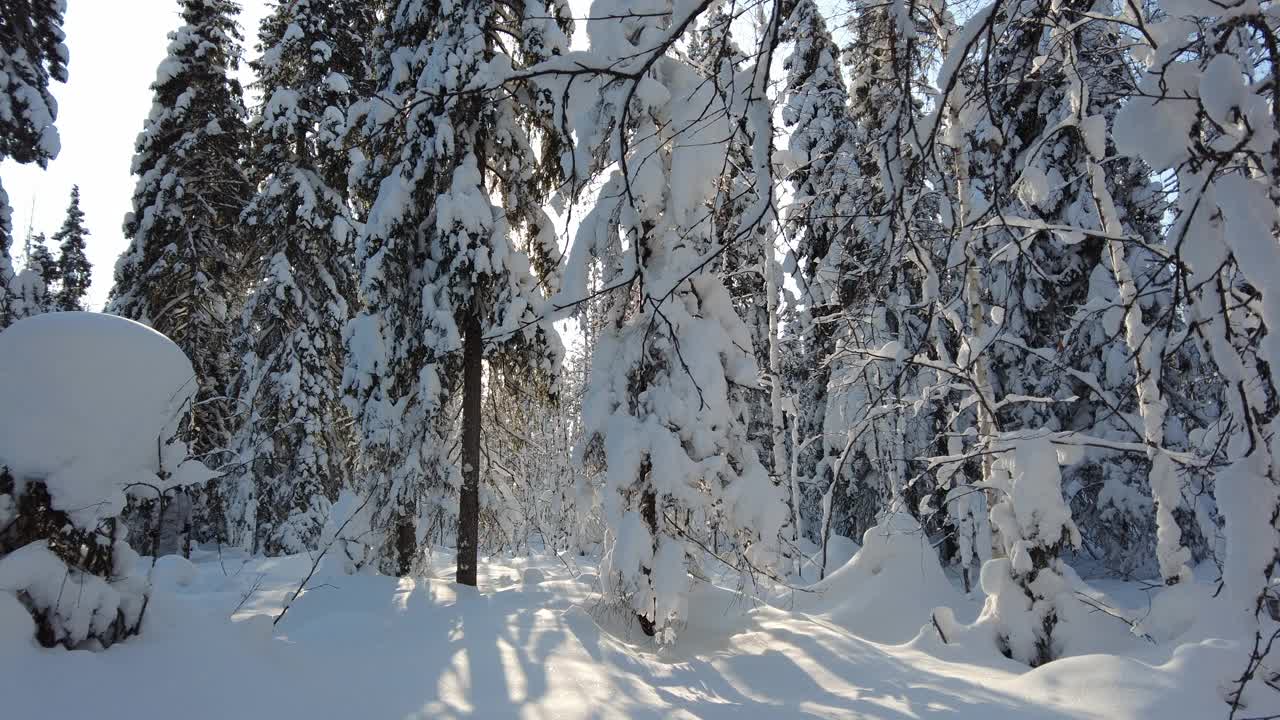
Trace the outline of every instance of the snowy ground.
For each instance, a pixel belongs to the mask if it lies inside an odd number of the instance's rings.
[[[203,553],[192,566],[177,558],[162,558],[144,634],[105,652],[43,650],[15,639],[22,618],[0,614],[0,702],[6,718],[502,718],[686,718],[805,717],[904,720],[915,718],[1210,718],[1227,716],[1215,685],[1239,664],[1229,645],[1213,641],[1177,648],[1152,645],[1135,657],[1096,655],[1068,658],[1032,672],[991,652],[940,643],[929,629],[899,645],[877,644],[850,631],[860,623],[892,635],[892,600],[902,588],[874,586],[880,571],[857,577],[862,588],[831,586],[825,594],[804,593],[793,605],[813,612],[750,606],[728,590],[706,586],[691,601],[692,622],[674,650],[659,650],[596,602],[592,567],[553,557],[485,562],[479,592],[450,582],[451,557],[436,555],[437,576],[417,580],[367,576],[315,577],[273,633],[271,621],[309,565],[308,558],[252,559]],[[962,620],[976,614],[976,601],[958,595]],[[851,608],[849,594],[862,595]]]

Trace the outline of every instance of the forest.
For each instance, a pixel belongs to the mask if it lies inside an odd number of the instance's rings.
[[[269,0],[252,28],[235,0],[164,0],[175,21],[132,152],[133,192],[115,268],[92,267],[80,186],[56,234],[22,233],[0,188],[0,706],[15,717],[703,717],[1280,719],[1280,379],[1280,171],[1280,4],[1253,0]],[[0,0],[0,160],[44,168],[60,156],[58,93],[76,68],[77,44],[63,26],[86,0]],[[111,287],[103,308],[91,303],[90,284]]]

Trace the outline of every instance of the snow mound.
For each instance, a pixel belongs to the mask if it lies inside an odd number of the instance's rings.
[[[924,531],[913,517],[903,510],[885,516],[880,523],[865,532],[862,547],[849,562],[809,589],[815,592],[797,595],[796,609],[814,615],[819,615],[865,639],[881,643],[903,644],[916,636],[921,627],[930,624],[931,610],[938,605],[959,607],[970,605],[946,577]]]
[[[5,592],[0,592],[0,647],[11,648],[35,644],[33,640],[36,628],[33,620],[27,608],[12,594]]]
[[[157,559],[153,568],[152,581],[154,586],[167,589],[174,589],[187,587],[195,580],[197,573],[195,565],[189,560],[178,555],[167,555]]]
[[[93,527],[98,519],[118,515],[124,504],[126,486],[137,481],[157,485],[160,462],[172,474],[166,485],[187,484],[209,478],[209,471],[196,462],[182,463],[187,451],[180,442],[158,445],[160,438],[170,436],[196,388],[191,363],[172,341],[143,325],[120,317],[95,313],[71,312],[42,314],[19,321],[0,333],[0,407],[21,410],[0,415],[0,464],[7,465],[19,482],[38,478],[46,484],[55,508],[68,512],[80,527]]]

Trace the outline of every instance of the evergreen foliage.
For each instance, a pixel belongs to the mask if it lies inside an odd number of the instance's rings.
[[[60,142],[55,123],[58,107],[49,87],[50,80],[67,82],[68,52],[62,27],[66,0],[15,0],[0,7],[0,160],[11,159],[19,163],[34,163],[43,168],[59,154]],[[8,195],[0,183],[0,330],[24,315],[11,255],[12,235],[12,209],[9,205]]]
[[[57,278],[59,285],[54,304],[55,309],[63,311],[84,311],[84,299],[91,281],[91,265],[86,256],[86,238],[90,233],[84,226],[84,213],[80,207],[80,192],[78,186],[73,186],[64,224],[51,240],[59,246],[59,255],[56,266]]]
[[[356,168],[358,186],[377,188],[357,250],[361,309],[348,328],[349,357],[344,382],[360,432],[361,464],[359,485],[378,497],[373,516],[375,558],[381,570],[406,575],[418,560],[420,543],[433,524],[476,523],[479,462],[479,360],[520,369],[545,383],[558,369],[560,346],[552,328],[539,318],[542,290],[533,271],[553,268],[557,250],[540,201],[555,176],[539,166],[526,127],[537,122],[533,97],[496,90],[492,96],[479,91],[504,63],[512,67],[554,55],[566,43],[557,19],[564,8],[490,2],[449,5],[403,0],[388,14],[383,36],[387,50],[376,67],[380,92],[355,111],[355,134],[368,140],[369,161]],[[467,394],[464,427],[471,428],[460,464],[449,455],[450,405],[459,401],[465,373]],[[468,527],[460,532],[459,580],[474,576],[475,540]],[[456,492],[468,503],[455,514],[445,500]],[[513,242],[522,230],[531,240],[527,254]],[[551,22],[512,22],[528,16]],[[503,201],[494,207],[491,193]]]
[[[357,228],[345,196],[350,160],[343,146],[346,117],[366,72],[364,52],[374,21],[371,10],[334,0],[303,0],[279,5],[263,22],[260,39],[262,57],[253,63],[264,101],[252,124],[254,175],[264,178],[243,216],[252,284],[235,343],[242,362],[234,385],[240,421],[234,441],[241,473],[228,510],[233,543],[268,554],[301,552],[316,547],[331,504],[349,483],[350,451],[349,420],[342,405],[340,384],[344,357],[342,332],[355,303],[355,275],[351,260]]]
[[[228,395],[237,364],[232,351],[233,319],[238,317],[248,283],[246,271],[246,235],[239,219],[254,189],[244,162],[248,138],[241,86],[234,76],[240,61],[240,33],[235,20],[239,7],[229,0],[180,0],[182,26],[171,35],[167,58],[160,63],[152,89],[156,99],[136,143],[132,170],[138,178],[133,197],[133,211],[125,217],[124,230],[130,244],[117,263],[106,311],[148,324],[174,341],[191,359],[199,387],[184,434],[194,452],[215,468],[232,460],[231,446],[237,408]],[[197,500],[195,537],[202,541],[227,539],[224,499],[216,480],[203,489]]]

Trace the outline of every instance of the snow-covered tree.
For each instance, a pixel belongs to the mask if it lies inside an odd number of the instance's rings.
[[[987,598],[980,622],[993,622],[998,646],[1008,656],[1034,666],[1051,661],[1061,655],[1060,640],[1054,636],[1064,595],[1071,593],[1070,572],[1062,558],[1066,548],[1079,546],[1080,538],[1062,494],[1057,451],[1046,438],[1016,438],[1009,441],[1010,448],[996,446],[1003,453],[995,464],[991,483],[1000,493],[1001,500],[992,508],[991,519],[1002,543],[1005,557],[988,561],[982,568],[982,586]]]
[[[73,186],[64,224],[51,240],[59,246],[59,254],[57,262],[57,277],[59,284],[54,303],[55,309],[63,311],[76,311],[84,309],[84,299],[91,281],[91,265],[85,253],[88,229],[84,227],[84,213],[80,207],[80,192],[78,186]]]
[[[841,231],[827,253],[817,282],[840,309],[823,319],[832,326],[823,432],[833,474],[822,535],[829,533],[836,513],[850,535],[860,536],[890,504],[904,504],[913,515],[919,512],[921,496],[932,490],[913,470],[915,459],[929,451],[933,414],[930,399],[918,399],[921,370],[909,360],[927,345],[920,309],[933,253],[932,236],[921,226],[929,204],[923,201],[925,186],[915,135],[929,47],[920,31],[927,7],[907,2],[854,2],[849,24],[847,136],[842,146],[847,158],[839,182],[847,210],[838,213]]]
[[[58,108],[49,88],[50,79],[66,83],[68,55],[62,28],[66,0],[25,0],[6,4],[0,10],[0,159],[11,159],[19,163],[34,163],[42,167],[59,154],[60,142],[55,123]],[[5,189],[0,184],[0,330],[16,318],[19,291],[16,282],[10,249],[12,244],[12,212]]]
[[[540,166],[527,129],[543,96],[497,88],[509,69],[550,57],[568,45],[555,18],[567,16],[560,4],[482,2],[448,5],[402,0],[389,15],[383,35],[388,51],[378,67],[379,94],[356,112],[357,130],[372,147],[368,163],[356,170],[378,187],[358,246],[361,310],[349,326],[346,386],[361,433],[361,485],[380,498],[372,520],[378,564],[385,573],[408,574],[432,522],[458,523],[458,581],[474,585],[479,507],[479,449],[483,361],[547,382],[559,366],[559,342],[550,325],[539,320],[542,293],[532,269],[552,269],[557,253],[551,226],[540,207],[549,176]],[[458,464],[449,456],[450,405],[462,403],[462,453]],[[457,514],[442,511],[456,487],[461,502]],[[514,242],[521,231],[531,239],[528,255]]]
[[[1036,619],[1038,650],[1012,648],[1011,654],[1035,664],[1055,658],[1059,645],[1052,637],[1063,594],[1036,580],[1041,569],[1062,576],[1058,554],[1079,548],[1082,529],[1098,533],[1104,562],[1119,556],[1126,563],[1147,561],[1158,525],[1165,558],[1159,565],[1168,583],[1183,577],[1190,556],[1178,541],[1179,485],[1164,430],[1167,407],[1159,387],[1165,340],[1178,321],[1169,304],[1170,272],[1161,244],[1161,203],[1144,166],[1116,156],[1111,138],[1118,98],[1132,92],[1117,29],[1106,20],[1080,20],[1096,3],[1073,6],[1033,2],[997,3],[975,14],[953,38],[953,53],[944,61],[938,82],[950,95],[929,122],[945,117],[942,139],[952,161],[944,223],[954,231],[951,264],[965,269],[954,281],[963,303],[942,311],[960,345],[946,373],[967,380],[969,399],[954,407],[946,424],[955,426],[976,414],[974,458],[981,456],[981,479],[989,488],[1008,475],[995,460],[1009,446],[1022,458],[1024,443],[1050,441],[1063,450],[1065,487],[1052,492],[1055,507],[1066,489],[1080,515],[1066,530],[1029,534],[999,519],[1011,512],[1023,516],[1015,498],[996,496],[990,519],[1002,536],[997,547],[1012,555],[1018,542],[1030,542],[1028,571],[1007,571],[1008,582],[982,582],[988,593],[1008,593],[1015,599],[990,597],[988,602],[1008,608],[1028,597],[1045,604]],[[958,464],[966,457],[954,436],[946,445],[944,466]],[[973,523],[973,507],[948,507],[958,527]],[[955,500],[977,497],[956,487]]]
[[[15,311],[18,301],[17,294],[16,277],[11,256],[9,252],[9,245],[12,213],[8,205],[7,193],[0,197],[0,328],[5,327],[15,319]],[[5,193],[1,187],[0,193]]]
[[[149,578],[134,567],[138,554],[125,542],[125,528],[118,518],[131,489],[145,486],[162,492],[207,479],[211,473],[198,462],[188,462],[186,444],[174,437],[177,423],[194,390],[190,384],[191,364],[172,342],[138,323],[100,314],[71,312],[44,314],[17,322],[0,335],[0,407],[40,407],[38,412],[0,414],[0,578],[0,597],[6,604],[6,625],[12,638],[29,631],[42,646],[82,650],[101,649],[141,631],[150,588]],[[12,609],[31,614],[29,623],[14,623]]]
[[[1280,262],[1280,124],[1274,95],[1277,30],[1274,5],[1267,4],[1159,3],[1158,9],[1137,21],[1155,23],[1158,31],[1172,33],[1166,42],[1150,38],[1138,58],[1144,67],[1137,92],[1117,118],[1116,139],[1119,152],[1141,158],[1157,172],[1168,173],[1175,189],[1174,217],[1166,242],[1180,269],[1178,282],[1201,358],[1211,359],[1223,388],[1221,413],[1214,424],[1192,437],[1203,454],[1222,455],[1223,465],[1216,473],[1213,492],[1225,523],[1226,555],[1221,570],[1227,623],[1254,636],[1256,645],[1244,674],[1232,677],[1227,699],[1233,716],[1248,702],[1248,685],[1270,644],[1264,640],[1274,632],[1274,574],[1280,558],[1280,471],[1276,451],[1276,369],[1280,364],[1280,336],[1275,325],[1280,302],[1273,279]],[[1161,518],[1159,549],[1162,574],[1177,576],[1185,556],[1176,546],[1166,518]],[[1160,503],[1172,494],[1155,487]]]
[[[107,311],[144,322],[173,339],[191,358],[199,388],[186,432],[193,450],[213,467],[228,462],[236,407],[227,396],[235,369],[230,337],[245,293],[244,245],[239,218],[253,190],[243,163],[247,137],[242,90],[234,75],[240,60],[240,35],[235,19],[239,7],[229,0],[180,0],[183,25],[171,34],[167,58],[160,63],[153,89],[155,101],[137,141],[132,171],[139,177],[133,196],[133,211],[125,217],[124,231],[131,242],[117,263]],[[197,539],[225,537],[222,502],[211,485],[198,504]]]
[[[590,72],[586,82],[561,74],[564,119],[583,143],[563,161],[577,180],[613,166],[571,247],[564,297],[580,296],[593,258],[603,260],[604,286],[614,292],[594,354],[584,407],[585,459],[604,470],[605,555],[601,574],[606,595],[636,613],[643,631],[669,643],[684,620],[691,575],[700,576],[702,529],[714,526],[732,539],[731,563],[747,580],[775,563],[778,532],[787,515],[780,488],[774,486],[746,432],[750,409],[732,388],[754,386],[759,378],[750,335],[714,267],[724,249],[707,209],[726,161],[734,116],[712,82],[672,52],[674,44],[695,26],[701,6],[673,12],[665,2],[629,5],[630,17],[608,3],[596,3],[586,26],[590,49],[569,57],[563,67],[610,68],[609,72]],[[758,61],[759,80],[738,80],[762,104],[768,59]],[[756,197],[747,224],[760,221],[770,204]]]
[[[790,510],[782,541],[789,554],[800,521],[795,512],[800,497],[797,489],[791,487],[784,404],[784,389],[780,341],[781,268],[774,254],[779,234],[773,155],[775,131],[767,75],[760,64],[750,64],[734,38],[735,7],[726,3],[713,3],[694,29],[688,59],[712,90],[717,101],[703,110],[699,123],[723,122],[733,129],[728,141],[723,170],[707,210],[711,217],[710,240],[725,249],[717,263],[738,315],[746,322],[761,375],[760,387],[733,387],[734,401],[748,407],[748,436],[775,482],[784,486]],[[771,58],[782,41],[780,28],[757,5],[751,19],[761,43],[760,53]]]
[[[849,99],[839,68],[839,50],[816,3],[811,0],[799,0],[783,25],[783,35],[791,44],[791,52],[783,61],[787,73],[783,93],[782,121],[787,133],[791,169],[786,178],[794,196],[783,225],[788,235],[789,265],[799,293],[795,317],[787,324],[792,392],[796,405],[796,436],[801,447],[795,449],[798,476],[806,481],[801,511],[810,519],[809,534],[820,533],[821,497],[830,488],[842,522],[839,532],[852,535],[852,528],[844,527],[846,483],[832,484],[828,451],[839,453],[838,440],[823,437],[830,372],[829,360],[834,348],[834,313],[840,306],[842,288],[838,285],[839,268],[828,263],[842,260],[840,253],[832,253],[846,235],[854,212],[859,167],[853,161],[852,141],[857,131],[849,111]]]
[[[752,342],[751,349],[762,369],[768,368],[769,314],[763,259],[770,238],[746,225],[751,220],[745,216],[753,211],[755,184],[751,166],[752,138],[740,131],[730,136],[722,174],[712,181],[717,187],[707,207],[712,220],[711,237],[726,248],[716,263],[733,300],[736,313],[746,321]],[[689,61],[710,87],[716,102],[704,110],[701,122],[720,122],[741,131],[735,119],[742,119],[741,96],[749,90],[739,77],[738,68],[747,59],[733,37],[734,16],[725,4],[715,3],[701,16],[691,38]],[[748,434],[767,466],[771,462],[772,438],[769,395],[760,388],[734,388],[750,408]]]
[[[228,512],[234,542],[267,554],[300,552],[315,548],[332,502],[348,483],[350,456],[349,420],[342,405],[343,330],[355,303],[354,239],[357,229],[345,195],[351,158],[343,146],[346,117],[365,71],[365,47],[375,20],[365,7],[332,0],[300,0],[279,5],[262,23],[260,42],[263,56],[253,63],[264,100],[252,124],[255,174],[265,179],[242,217],[250,238],[251,287],[236,345],[243,361],[235,385],[238,413],[244,414],[234,440],[241,472]]]
[[[24,244],[24,268],[17,276],[14,286],[14,301],[11,307],[12,316],[14,320],[51,311],[56,309],[57,284],[59,280],[59,264],[47,246],[47,239],[42,233],[28,234]]]
[[[145,322],[174,340],[192,358],[200,388],[192,418],[193,447],[199,455],[227,450],[233,409],[225,399],[231,367],[229,332],[244,285],[243,261],[244,247],[238,221],[251,190],[242,160],[247,138],[241,86],[234,76],[241,54],[236,5],[228,0],[180,0],[183,25],[171,35],[167,58],[159,66],[154,84],[155,102],[138,138],[132,171],[139,177],[133,198],[133,211],[126,216],[124,230],[131,243],[118,262],[108,307],[109,312]]]

